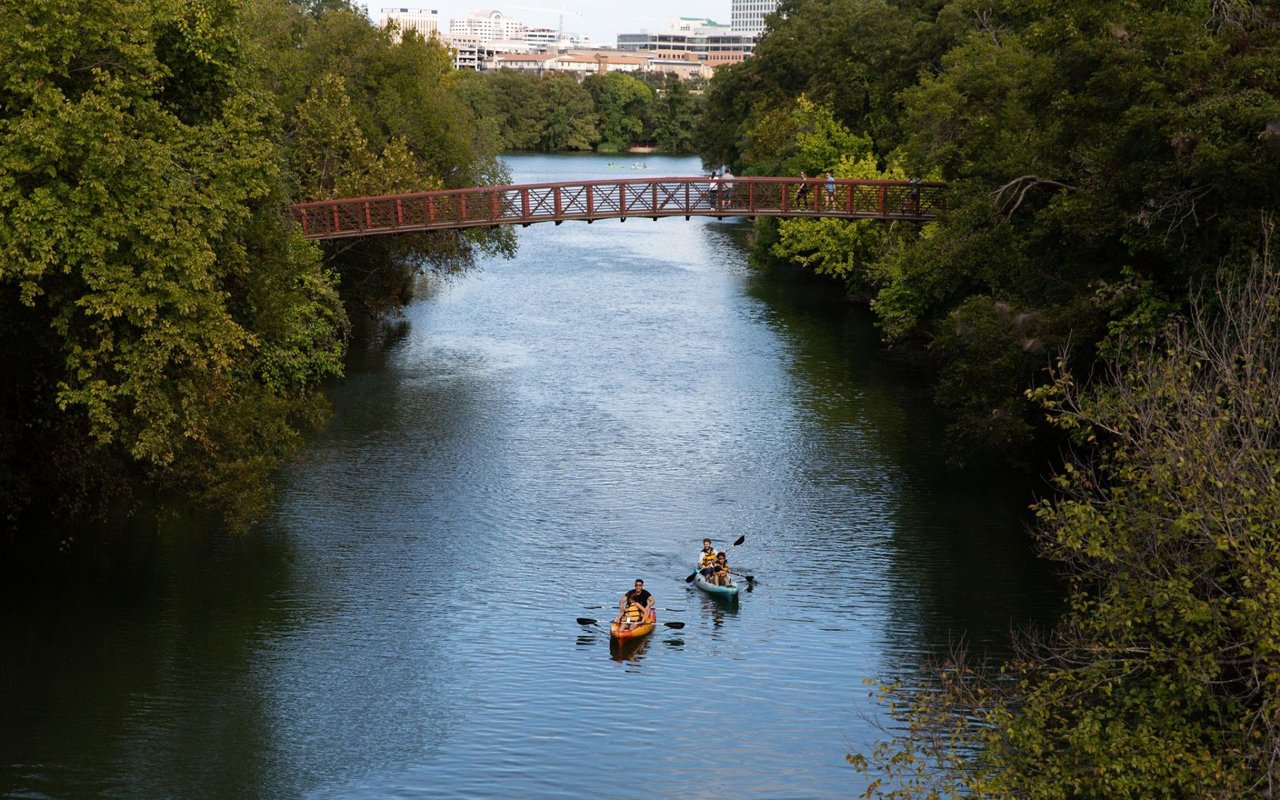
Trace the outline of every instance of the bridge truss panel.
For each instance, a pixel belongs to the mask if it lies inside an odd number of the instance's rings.
[[[317,201],[294,205],[291,210],[307,238],[323,239],[488,226],[648,216],[655,219],[668,216],[762,216],[931,221],[945,211],[945,184],[919,181],[874,181],[839,179],[829,183],[822,179],[735,177],[727,182],[701,177],[660,178],[517,185],[446,190],[409,194]]]

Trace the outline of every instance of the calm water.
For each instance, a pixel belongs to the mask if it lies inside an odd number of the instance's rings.
[[[519,257],[428,284],[401,324],[352,354],[348,379],[331,388],[334,420],[287,473],[271,517],[249,536],[229,540],[192,519],[136,524],[142,546],[94,551],[95,568],[11,583],[0,590],[0,795],[7,797],[821,798],[853,796],[862,789],[842,755],[875,739],[881,714],[861,680],[908,676],[921,657],[964,639],[974,648],[1000,652],[1012,624],[1044,618],[1058,595],[1023,533],[1028,495],[1002,478],[948,473],[939,462],[939,431],[919,378],[878,351],[871,323],[796,276],[763,275],[746,267],[747,226],[732,220],[635,219],[521,229]],[[518,181],[698,173],[692,159],[522,156],[509,160]],[[635,577],[644,577],[668,619],[686,622],[619,653],[599,628],[577,626],[576,616],[602,618]],[[730,562],[759,581],[735,606],[715,603],[683,583],[704,534],[727,541],[743,534]]]

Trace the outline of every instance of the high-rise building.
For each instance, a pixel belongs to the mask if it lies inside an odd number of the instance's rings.
[[[470,38],[485,43],[501,40],[523,40],[525,27],[520,21],[505,15],[499,10],[478,10],[470,13],[462,19],[451,19],[449,23],[449,33],[451,37]]]
[[[758,37],[764,32],[764,18],[777,10],[777,0],[732,0],[730,26],[734,34]]]
[[[439,19],[437,10],[422,10],[403,8],[382,8],[380,14],[379,25],[384,28],[389,22],[394,23],[399,32],[413,30],[420,34],[426,40],[439,33]]]

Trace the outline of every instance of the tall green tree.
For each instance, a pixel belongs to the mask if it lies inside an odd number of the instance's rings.
[[[654,140],[658,148],[667,152],[686,153],[695,151],[698,122],[698,106],[686,82],[673,74],[667,74],[661,86],[655,93],[654,109],[652,115]]]
[[[1265,249],[1251,267],[1223,269],[1211,295],[1201,295],[1189,316],[1171,323],[1157,341],[1128,342],[1103,381],[1085,390],[1064,370],[1037,396],[1058,424],[1074,436],[1077,456],[1057,478],[1058,497],[1038,504],[1039,538],[1046,554],[1063,566],[1070,581],[1070,609],[1052,634],[1024,645],[1022,655],[991,680],[956,663],[945,669],[938,684],[907,699],[902,709],[914,736],[850,759],[873,779],[868,797],[1113,798],[1275,798],[1280,777],[1274,756],[1280,744],[1280,557],[1280,494],[1275,481],[1280,459],[1276,444],[1280,403],[1280,281]]]
[[[558,74],[546,77],[537,85],[545,113],[538,143],[539,149],[549,152],[565,150],[589,150],[597,140],[596,114],[591,94],[571,75]]]
[[[501,149],[518,151],[538,149],[546,113],[543,96],[539,89],[539,79],[531,74],[509,69],[502,69],[491,73],[463,72],[460,86],[462,94],[477,119],[492,126]]]
[[[0,80],[0,311],[7,376],[0,398],[2,485],[59,497],[73,514],[121,487],[133,476],[251,511],[260,505],[268,472],[299,441],[299,422],[317,416],[316,382],[339,372],[346,320],[317,254],[283,226],[280,164],[271,133],[272,110],[252,79],[237,33],[236,4],[229,2],[143,2],[112,0],[77,7],[36,0],[6,9],[0,20],[0,51],[7,54]],[[25,497],[17,495],[4,505],[17,508]]]
[[[497,144],[489,139],[459,89],[459,78],[446,47],[409,31],[399,40],[370,24],[364,11],[344,1],[313,5],[270,0],[247,0],[247,45],[254,53],[260,81],[272,88],[282,120],[282,148],[297,177],[298,199],[432,190],[437,188],[506,183],[508,177],[495,156]],[[478,229],[464,232],[446,231],[361,240],[327,248],[328,263],[338,273],[344,302],[353,314],[378,316],[393,314],[411,298],[415,277],[423,268],[457,268],[470,263],[476,250],[509,253],[514,244],[510,231]]]
[[[582,84],[592,98],[596,114],[600,145],[613,150],[621,150],[638,141],[644,135],[646,118],[654,95],[646,83],[630,75],[619,72],[611,72],[604,75],[589,75]]]
[[[912,177],[935,176],[949,181],[948,215],[916,236],[894,236],[867,266],[875,282],[869,295],[889,342],[924,353],[940,372],[936,397],[952,416],[951,451],[956,458],[990,449],[1016,452],[1032,441],[1038,415],[1020,391],[1041,379],[1045,352],[1069,340],[1083,361],[1108,350],[1117,334],[1156,331],[1169,311],[1186,303],[1187,288],[1237,252],[1259,213],[1277,203],[1280,100],[1264,76],[1275,73],[1276,14],[1256,4],[1182,2],[1155,6],[1127,3],[900,3],[791,0],[781,6],[751,62],[718,73],[708,92],[704,157],[736,165],[746,174],[784,169],[780,145],[795,138],[788,108],[798,92],[823,105],[852,131],[869,134],[880,169],[898,168]]]

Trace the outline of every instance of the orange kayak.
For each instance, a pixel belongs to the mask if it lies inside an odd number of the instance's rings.
[[[619,640],[632,639],[638,638],[650,634],[654,630],[656,623],[656,616],[630,629],[626,629],[616,621],[611,623],[610,632],[611,638]]]

